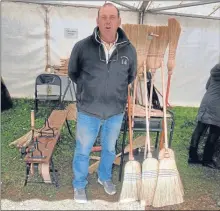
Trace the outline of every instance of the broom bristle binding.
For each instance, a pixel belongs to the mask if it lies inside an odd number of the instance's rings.
[[[141,180],[141,166],[139,162],[135,161],[128,161],[125,166],[124,171],[124,175],[121,193],[120,196],[120,203],[125,203],[134,201],[138,201],[140,198]]]
[[[169,148],[167,149],[164,148],[160,150],[158,157],[159,160],[163,159],[165,156],[165,154],[168,154],[170,158],[174,158],[173,159],[175,158],[175,154],[173,150]]]

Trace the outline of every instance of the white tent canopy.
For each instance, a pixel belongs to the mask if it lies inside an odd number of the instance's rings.
[[[123,10],[127,10],[148,13],[155,13],[171,15],[179,15],[189,17],[193,17],[211,19],[220,19],[220,0],[213,0],[191,1],[116,1],[118,0],[110,1],[70,1],[72,0],[66,1],[61,1],[27,0],[11,0],[17,2],[23,2],[36,3],[54,5],[78,6],[89,7],[99,7],[106,2],[110,2],[116,5],[119,9]]]
[[[60,58],[68,58],[73,47],[76,42],[90,35],[96,25],[97,8],[104,4],[106,1],[61,1],[11,0],[2,2],[2,37],[1,41],[2,51],[1,55],[2,67],[2,75],[10,94],[14,97],[25,97],[32,98],[34,95],[34,84],[37,75],[44,72],[46,64],[59,65]],[[176,67],[171,81],[170,100],[170,105],[193,106],[199,106],[205,91],[205,85],[210,73],[211,68],[220,61],[220,4],[218,0],[202,1],[112,1],[121,10],[122,24],[127,23],[136,23],[156,25],[167,25],[169,17],[174,16],[180,23],[182,30],[177,51],[176,62]],[[160,74],[158,71],[156,81],[156,87],[161,91],[161,83]],[[75,37],[68,37],[66,33],[68,29],[78,31]],[[63,78],[63,89],[67,81]],[[71,99],[69,92],[67,98]]]

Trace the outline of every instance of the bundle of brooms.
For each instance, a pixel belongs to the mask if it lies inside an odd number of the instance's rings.
[[[146,58],[151,41],[151,37],[149,36],[151,32],[151,27],[144,25],[129,24],[125,24],[123,28],[128,37],[130,41],[136,49],[137,55],[137,72],[138,70],[137,76],[134,82],[133,98],[133,102],[132,111],[130,109],[130,102],[128,97],[128,105],[129,127],[129,141],[131,146],[132,144],[133,130],[132,130],[134,119],[134,112],[136,92],[136,88],[138,76],[140,74],[143,72],[143,64],[146,62]],[[133,201],[140,200],[141,169],[140,164],[136,161],[134,159],[132,151],[132,146],[129,155],[129,160],[126,164],[124,170],[124,177],[122,189],[120,198],[120,202],[128,202]],[[132,115],[132,122],[131,119],[130,112]],[[130,96],[130,92],[128,95]],[[148,116],[145,117],[148,118]]]
[[[164,57],[165,52],[167,48],[169,40],[168,33],[168,27],[166,26],[157,26],[153,28],[153,29],[156,36],[155,39],[153,39],[150,46],[149,53],[147,57],[147,65],[150,70],[152,75],[152,79],[150,91],[149,107],[151,110],[152,104],[152,100],[153,88],[155,81],[155,74],[157,69],[160,68],[161,64],[161,61]]]
[[[152,204],[155,207],[160,207],[169,205],[178,204],[183,202],[183,188],[179,173],[176,166],[174,154],[172,150],[168,148],[167,139],[167,123],[166,110],[165,97],[164,78],[163,61],[165,52],[168,45],[169,39],[169,35],[167,26],[156,26],[154,34],[158,34],[158,37],[155,38],[151,44],[147,60],[147,64],[149,69],[151,69],[153,79],[157,68],[161,67],[162,77],[163,101],[164,122],[165,144],[165,149],[162,149],[159,154],[159,170],[153,199]],[[150,102],[149,109],[151,109],[152,94],[150,94]],[[153,80],[152,86],[154,83],[154,78]],[[151,90],[152,93],[152,87]]]
[[[159,167],[158,178],[155,177],[155,173],[157,172],[157,162],[151,162],[152,166],[154,170],[154,175],[150,173],[149,169],[147,170],[145,169],[149,168],[149,161],[147,166],[142,165],[142,181],[142,189],[143,190],[151,186],[151,191],[148,191],[148,194],[144,196],[142,191],[141,200],[147,205],[151,205],[158,207],[169,205],[176,204],[183,202],[183,188],[174,158],[174,152],[172,155],[172,150],[168,150],[168,146],[166,145],[165,149],[162,154],[160,151],[161,158]],[[153,69],[154,74],[156,69],[161,67],[163,71],[163,59],[168,43],[168,31],[167,27],[163,26],[159,26],[150,29],[156,36],[158,33],[158,39],[152,47],[154,51],[149,51],[148,56],[150,55],[151,59],[149,59],[147,64],[149,68]],[[151,183],[144,178],[143,175],[150,175],[151,178],[147,179],[155,179]],[[164,79],[162,74],[163,92],[163,100],[165,100],[164,83]],[[164,121],[166,121],[166,107],[163,108],[164,114]],[[163,197],[159,197],[161,192],[165,193],[165,195],[162,193]],[[150,102],[152,99],[152,93],[150,96]],[[176,183],[171,183],[174,179]],[[163,176],[165,175],[167,176],[164,179]],[[164,175],[164,169],[166,170]],[[142,64],[138,66],[139,68]],[[146,117],[148,115],[146,112]],[[164,123],[166,128],[166,123]],[[150,151],[148,147],[148,152]],[[148,108],[151,109],[151,106]],[[167,137],[166,142],[167,144]],[[143,70],[146,71],[146,69]],[[146,107],[147,110],[147,104]],[[148,157],[151,158],[151,156]]]
[[[157,35],[150,45],[149,53],[147,59],[147,65],[150,70],[151,70],[152,78],[151,86],[150,90],[149,109],[153,108],[152,107],[152,101],[153,87],[155,82],[155,78],[156,70],[161,67],[161,62],[163,61],[166,50],[168,46],[169,40],[169,34],[168,27],[166,26],[157,26],[153,28],[155,35]],[[164,146],[162,142],[164,142],[164,138],[160,140],[160,148],[162,148],[162,149],[159,154],[159,159],[162,155],[163,157],[164,152],[163,148]],[[173,154],[172,150],[168,149],[166,150],[170,150],[170,153]]]
[[[146,123],[147,140],[146,141],[144,157],[144,161],[142,165],[142,179],[141,202],[142,204],[148,206],[152,205],[155,191],[157,183],[158,170],[158,160],[152,157],[152,153],[150,151],[150,143],[149,126],[149,122],[151,110],[152,98],[152,92],[154,83],[154,79],[156,70],[161,66],[161,62],[164,56],[168,43],[168,30],[166,26],[158,26],[150,28],[154,36],[149,49],[146,60],[147,62],[148,69],[150,69],[152,74],[152,78],[149,101],[150,102],[148,107],[148,102],[147,98],[148,94],[146,86],[146,69],[145,67],[144,74],[145,96]],[[148,154],[146,158],[146,152],[147,146],[148,144]],[[149,112],[147,112],[148,110],[149,108]]]

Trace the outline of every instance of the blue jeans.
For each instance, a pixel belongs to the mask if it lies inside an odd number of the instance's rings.
[[[92,148],[97,138],[101,126],[101,143],[102,149],[101,154],[101,158],[98,170],[98,176],[101,181],[107,181],[111,180],[112,174],[112,166],[115,159],[115,150],[116,140],[118,139],[124,114],[123,113],[118,115],[113,116],[106,120],[102,120],[93,116],[89,116],[79,111],[77,116],[76,135],[76,146],[73,160],[72,165],[74,176],[72,183],[73,187],[78,189],[79,188],[85,188],[88,182],[87,181],[88,172],[89,164],[89,156]]]

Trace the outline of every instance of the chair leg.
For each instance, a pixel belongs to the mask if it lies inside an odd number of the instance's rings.
[[[172,141],[173,137],[174,127],[175,124],[173,119],[172,118],[171,127],[170,135],[169,139],[169,143],[168,147],[171,148]]]
[[[36,109],[34,109],[37,114],[38,110],[38,100],[36,98],[34,102],[35,108]]]
[[[158,143],[159,135],[159,131],[157,131],[156,134],[156,138],[155,147],[155,151],[158,147]]]

